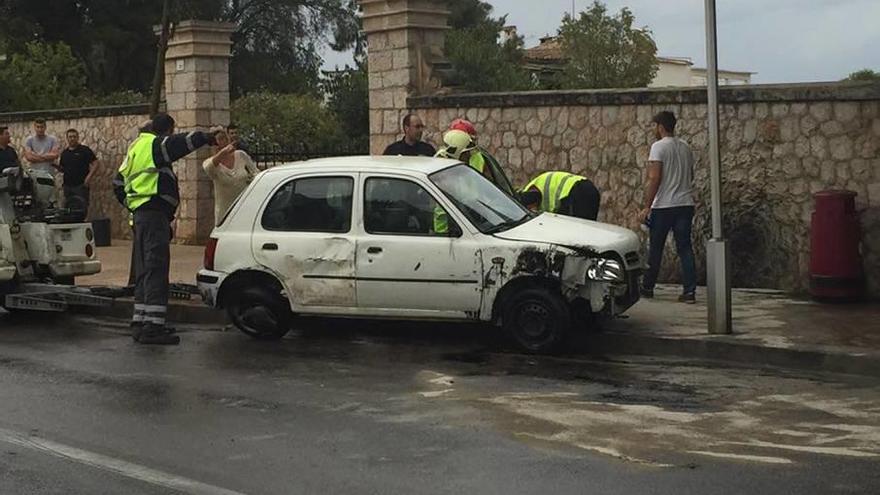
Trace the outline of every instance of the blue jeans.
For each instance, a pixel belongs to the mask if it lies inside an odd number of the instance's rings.
[[[696,277],[695,260],[691,238],[692,230],[692,224],[695,208],[691,206],[653,209],[651,213],[651,220],[648,268],[643,280],[643,286],[647,289],[653,289],[656,283],[663,254],[664,246],[670,230],[673,232],[678,254],[681,264],[681,276],[683,284],[683,294],[694,293],[696,289]]]

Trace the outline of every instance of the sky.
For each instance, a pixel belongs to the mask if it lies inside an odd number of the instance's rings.
[[[753,83],[800,82],[838,80],[859,69],[870,68],[880,71],[880,0],[717,0],[719,68],[724,69],[756,72],[752,79]],[[705,66],[704,0],[604,0],[611,13],[628,6],[635,16],[637,26],[651,29],[658,48],[658,56],[690,57],[697,66]],[[555,34],[564,13],[572,10],[572,0],[491,0],[495,16],[507,14],[507,24],[516,25],[520,34],[525,36],[526,47],[536,46],[543,35]],[[327,52],[324,65],[329,68],[351,62],[350,54]],[[576,11],[585,10],[593,0],[574,0]]]

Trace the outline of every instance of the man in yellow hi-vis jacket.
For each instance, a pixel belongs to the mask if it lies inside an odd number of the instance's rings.
[[[142,132],[131,146],[114,182],[116,197],[133,215],[134,223],[135,300],[132,324],[132,337],[141,344],[177,345],[180,339],[166,325],[170,260],[171,223],[179,203],[179,191],[177,178],[172,167],[173,162],[191,153],[204,145],[213,144],[214,139],[211,134],[200,132],[173,134],[175,122],[168,114],[160,113],[153,117],[150,130]]]
[[[567,172],[557,171],[552,171],[541,174],[526,185],[522,190],[519,196],[520,202],[531,209],[571,216],[595,221],[598,216],[600,201],[600,192],[590,180],[584,177]]]

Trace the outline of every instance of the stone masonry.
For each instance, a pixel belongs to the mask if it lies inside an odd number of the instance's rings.
[[[769,287],[800,291],[808,287],[812,193],[827,189],[849,189],[858,193],[857,207],[861,213],[864,264],[871,294],[880,296],[880,84],[837,84],[833,83],[722,88],[720,109],[725,230],[732,244],[734,285],[748,287]],[[699,271],[705,276],[705,240],[711,237],[708,204],[708,175],[705,89],[659,90],[589,91],[432,96],[409,99],[409,108],[422,116],[430,132],[427,139],[439,142],[439,132],[457,117],[466,117],[478,126],[479,142],[499,159],[517,186],[546,170],[567,170],[591,178],[603,192],[600,220],[640,230],[634,215],[642,203],[645,166],[652,138],[650,124],[653,113],[669,109],[679,117],[678,134],[692,145],[697,158],[696,187],[699,204],[694,229]],[[664,262],[665,280],[677,280],[677,264],[670,241]]]
[[[0,125],[8,126],[12,137],[12,144],[21,157],[25,139],[33,133],[32,122],[35,117],[44,117],[47,122],[47,133],[54,135],[66,146],[65,133],[67,129],[73,128],[79,131],[81,142],[94,150],[98,158],[98,170],[90,191],[91,199],[89,219],[107,218],[111,219],[111,232],[114,238],[129,238],[128,215],[114,197],[112,189],[112,181],[124,158],[129,145],[137,136],[139,125],[148,119],[148,105],[127,105],[127,106],[18,113],[10,114],[0,114]]]
[[[175,26],[165,57],[165,100],[168,113],[175,118],[178,132],[205,130],[217,125],[229,124],[229,62],[231,46],[231,35],[235,25],[204,21],[183,21]],[[176,240],[183,243],[202,243],[209,235],[214,226],[212,183],[203,170],[202,163],[211,153],[207,147],[174,164],[180,183],[181,203],[177,213]]]
[[[371,138],[371,154],[381,154],[385,147],[401,136],[401,121],[406,109],[406,100],[410,95],[427,94],[439,87],[439,83],[431,74],[432,63],[441,58],[449,12],[445,9],[445,3],[432,0],[358,0],[363,10],[363,23],[368,42],[370,130]]]

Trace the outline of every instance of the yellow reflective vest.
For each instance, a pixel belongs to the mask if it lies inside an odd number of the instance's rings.
[[[128,150],[126,158],[119,169],[119,173],[124,182],[125,201],[128,209],[133,212],[157,196],[175,208],[179,202],[176,187],[166,187],[167,191],[160,190],[160,174],[171,174],[171,182],[176,186],[176,180],[171,169],[167,167],[160,168],[156,166],[153,156],[153,143],[157,136],[150,133],[141,133]]]
[[[526,192],[534,188],[541,192],[542,198],[540,206],[540,211],[551,212],[556,212],[558,209],[562,200],[567,197],[576,183],[587,178],[572,173],[557,171],[543,173],[535,178],[522,189],[522,192]]]

